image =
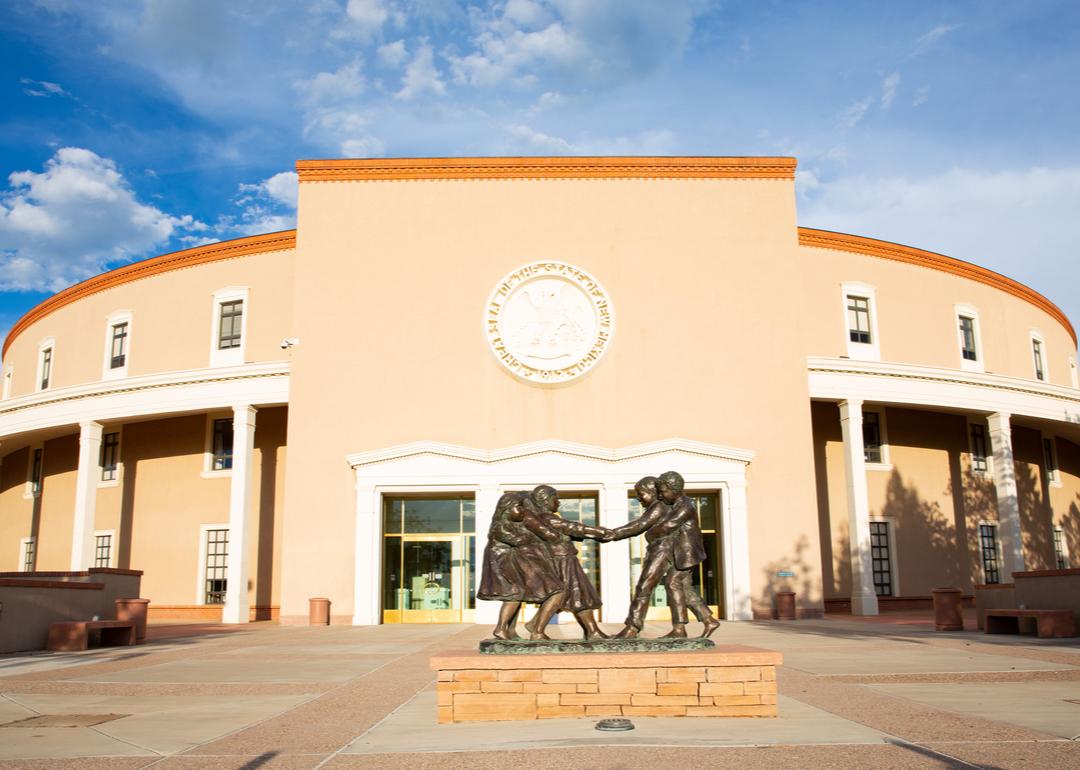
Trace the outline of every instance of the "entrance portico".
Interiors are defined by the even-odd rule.
[[[675,468],[685,476],[687,492],[720,492],[720,530],[724,616],[730,620],[751,619],[746,492],[746,468],[754,456],[751,451],[680,439],[672,439],[618,449],[612,449],[552,440],[490,451],[426,441],[347,456],[356,476],[355,578],[353,624],[371,625],[383,622],[383,512],[385,499],[416,495],[469,497],[475,501],[475,547],[482,550],[498,496],[507,491],[526,490],[540,484],[550,484],[569,496],[595,497],[599,526],[614,527],[627,522],[628,498],[637,479]],[[603,622],[622,623],[628,609],[631,592],[630,549],[628,540],[601,545],[599,564]],[[474,618],[478,624],[494,623],[499,603],[477,600]]]

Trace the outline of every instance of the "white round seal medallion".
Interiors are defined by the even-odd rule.
[[[610,345],[615,315],[606,293],[598,281],[585,271],[561,262],[537,262],[516,269],[501,280],[490,296],[485,313],[485,324],[488,341],[498,360],[515,375],[527,381],[541,383],[562,383],[582,375],[597,363]]]

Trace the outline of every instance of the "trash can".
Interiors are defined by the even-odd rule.
[[[309,598],[309,625],[330,625],[330,600],[327,598]]]
[[[788,590],[776,591],[776,605],[777,619],[782,620],[792,620],[796,619],[795,599],[795,592]]]
[[[960,588],[950,587],[932,589],[932,594],[936,631],[962,631],[964,627],[961,608],[962,594]]]
[[[144,642],[146,634],[149,599],[141,598],[119,598],[115,600],[116,614],[116,620],[134,622],[136,643]]]

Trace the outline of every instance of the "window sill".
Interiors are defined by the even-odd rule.
[[[97,487],[99,489],[120,487],[120,479],[115,480],[103,481],[98,482]]]
[[[200,477],[209,479],[216,478],[228,478],[232,476],[232,469],[226,469],[228,470],[207,471],[203,471],[200,473]]]
[[[1048,481],[1048,486],[1051,488],[1063,488],[1063,482],[1059,479],[1057,480],[1052,480]]]
[[[878,463],[866,462],[865,465],[866,470],[870,471],[887,472],[891,472],[894,467],[892,463]]]

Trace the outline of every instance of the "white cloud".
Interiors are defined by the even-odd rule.
[[[528,113],[534,115],[564,105],[567,101],[566,97],[560,93],[555,91],[547,91],[542,94],[532,106],[528,108]]]
[[[344,156],[351,157],[381,155],[384,149],[382,141],[371,134],[369,127],[371,120],[366,112],[348,107],[332,107],[314,111],[308,117],[303,134],[306,139],[328,147],[336,147]]]
[[[240,184],[240,191],[264,196],[272,201],[292,209],[296,209],[298,197],[298,174],[293,171],[285,171],[276,174],[256,184]]]
[[[55,291],[104,269],[107,263],[136,259],[183,233],[206,231],[207,226],[189,216],[173,216],[139,201],[114,162],[83,148],[68,147],[58,150],[41,172],[23,171],[9,175],[10,188],[0,196],[0,290]]]
[[[572,144],[563,138],[536,131],[526,125],[518,124],[511,124],[506,126],[507,133],[522,147],[529,151],[553,154],[574,154],[578,151]]]
[[[395,94],[395,98],[403,100],[410,100],[422,94],[427,93],[438,95],[444,94],[446,89],[439,72],[434,62],[434,54],[430,45],[425,44],[420,47],[407,67],[402,82],[402,88]]]
[[[838,127],[845,130],[853,128],[862,120],[874,100],[870,96],[854,103],[845,109],[838,117]]]
[[[893,72],[885,78],[882,83],[881,107],[884,111],[890,108],[895,98],[897,90],[901,80],[901,75],[897,72]]]
[[[298,80],[294,85],[300,95],[301,100],[307,105],[316,107],[339,102],[353,100],[363,92],[366,84],[361,72],[362,61],[360,57],[356,57],[350,62],[343,65],[333,72],[320,72],[311,78]]]
[[[971,261],[1013,277],[1052,297],[1074,319],[1080,321],[1080,304],[1072,288],[1080,283],[1080,261],[1076,260],[1074,224],[1080,205],[1080,167],[1036,168],[1008,171],[985,171],[957,168],[924,177],[847,177],[820,183],[800,204],[800,224],[896,241]]]
[[[919,38],[916,42],[912,55],[915,56],[923,54],[948,34],[957,29],[960,25],[950,24],[945,24],[933,28]]]
[[[390,10],[385,0],[348,0],[346,11],[348,17],[366,31],[378,31],[390,16]]]
[[[379,157],[385,154],[386,149],[384,142],[376,137],[369,135],[362,135],[342,141],[341,150],[344,156],[352,158],[373,157]]]
[[[677,143],[675,133],[667,129],[659,129],[642,132],[634,136],[586,137],[576,141],[571,141],[559,136],[536,130],[524,124],[508,124],[503,127],[512,142],[509,151],[528,154],[581,155],[655,155],[670,154]]]
[[[68,92],[59,84],[47,81],[40,81],[27,78],[21,78],[20,82],[24,87],[24,93],[31,96],[47,98],[53,96],[69,96]]]
[[[912,101],[912,107],[917,107],[925,103],[928,99],[930,89],[926,86],[918,88]]]
[[[382,45],[378,47],[377,52],[378,57],[381,63],[388,67],[395,68],[401,67],[405,62],[407,58],[407,52],[404,40],[398,40],[393,42]]]

